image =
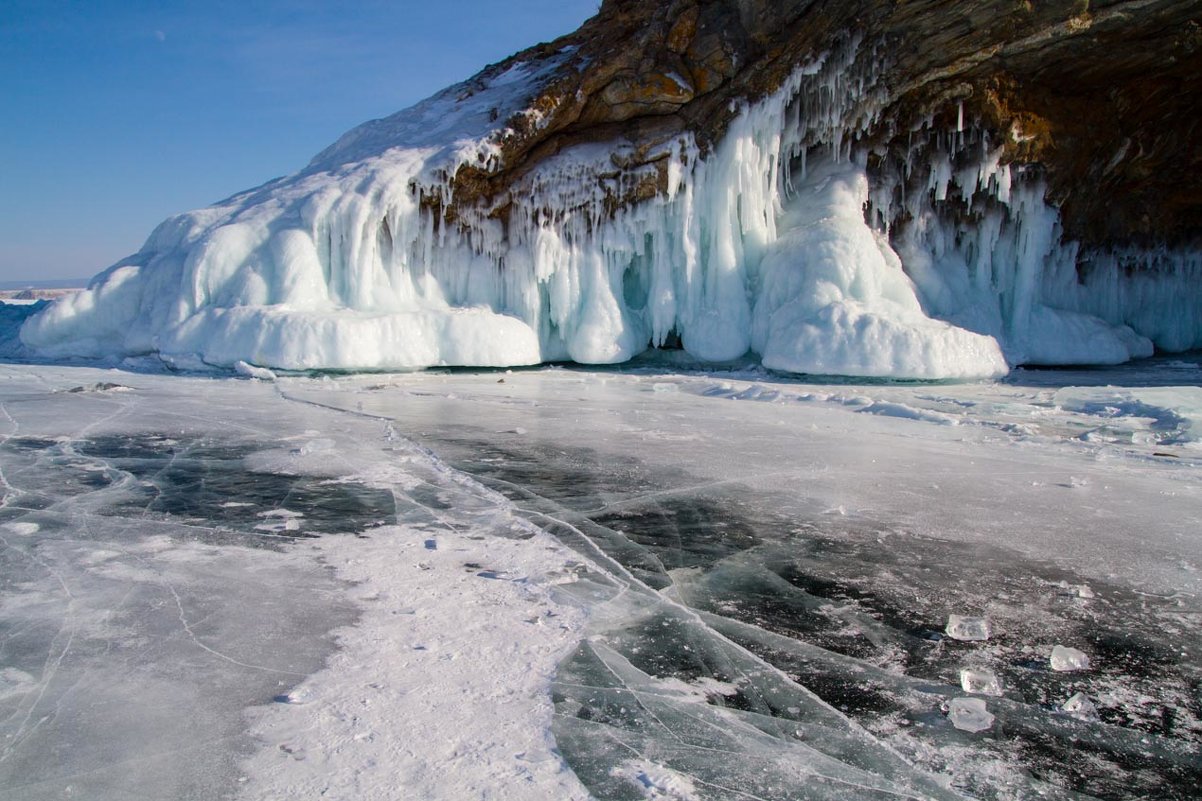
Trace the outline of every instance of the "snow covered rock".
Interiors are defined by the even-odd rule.
[[[1189,160],[1202,150],[1189,104],[1202,74],[1202,49],[1166,34],[1194,23],[1201,2],[1114,2],[1093,15],[1064,0],[1016,10],[1000,0],[921,3],[684,0],[658,5],[611,0],[576,34],[527,50],[402,112],[354,128],[297,173],[161,224],[140,251],[96,277],[86,291],[59,300],[24,323],[20,340],[42,358],[159,355],[170,363],[297,369],[406,369],[440,365],[504,366],[568,359],[586,363],[620,363],[648,348],[678,343],[699,360],[722,361],[757,352],[767,366],[784,371],[932,379],[992,378],[1018,363],[1114,363],[1153,352],[1202,346],[1202,252],[1197,245],[1202,193]],[[1183,86],[1172,98],[1151,96],[1143,89],[1155,75]],[[1047,93],[1081,98],[1081,105],[1050,102]]]

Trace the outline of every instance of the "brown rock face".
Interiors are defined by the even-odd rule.
[[[1202,235],[1202,0],[894,0],[676,0],[664,3],[606,0],[598,14],[574,34],[514,56],[525,61],[573,45],[572,55],[533,103],[543,120],[537,127],[515,117],[503,142],[502,167],[490,172],[461,169],[456,177],[456,204],[495,200],[536,162],[574,143],[625,138],[653,159],[657,145],[683,130],[692,131],[703,148],[719,140],[733,116],[733,101],[754,100],[778,88],[795,68],[854,40],[857,67],[874,75],[879,111],[872,126],[859,134],[858,144],[877,154],[900,153],[921,120],[952,129],[959,118],[1005,147],[1003,162],[1033,166],[1046,174],[1050,200],[1060,205],[1066,236],[1092,246],[1188,242]]]

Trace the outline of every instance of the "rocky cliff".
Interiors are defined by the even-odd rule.
[[[607,0],[596,16],[571,36],[517,55],[494,70],[572,45],[577,50],[530,105],[542,115],[538,126],[529,125],[525,114],[516,115],[503,141],[504,157],[500,169],[487,173],[466,166],[454,177],[461,204],[502,195],[517,175],[550,154],[582,142],[629,138],[649,153],[682,131],[694,132],[706,148],[721,139],[740,101],[756,100],[780,88],[795,68],[853,40],[860,44],[849,70],[872,77],[871,95],[861,99],[876,106],[874,124],[857,132],[857,145],[878,159],[905,158],[917,130],[977,129],[1004,148],[1002,162],[1036,166],[1046,172],[1051,200],[1061,209],[1066,236],[1092,245],[1192,241],[1202,232],[1202,3],[1194,0],[1049,0],[884,1],[876,0],[678,0],[666,3]]]

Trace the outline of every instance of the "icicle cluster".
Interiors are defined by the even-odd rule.
[[[1005,373],[1010,362],[1111,362],[1150,352],[1149,337],[1166,349],[1202,345],[1199,255],[1133,252],[1094,257],[1089,273],[1078,278],[1076,246],[1060,243],[1056,212],[1045,204],[1040,182],[1017,175],[961,115],[955,131],[918,130],[904,159],[869,161],[866,139],[887,99],[872,67],[879,60],[853,42],[796,71],[774,95],[740,109],[719,146],[703,156],[693,138],[684,135],[637,159],[631,143],[580,145],[544,161],[509,189],[505,208],[459,208],[452,223],[441,212],[453,202],[451,178],[463,164],[490,171],[499,165],[497,120],[520,113],[559,61],[515,65],[478,85],[455,87],[405,112],[351,131],[300,174],[161,224],[141,252],[98,276],[87,291],[54,305],[25,325],[22,340],[47,356],[119,356],[155,353],[172,362],[229,365],[241,361],[278,368],[406,369],[437,365],[514,365],[566,359],[587,363],[619,363],[650,347],[678,343],[701,360],[722,361],[754,351],[768,367],[799,372],[929,378],[987,377]]]
[[[912,134],[904,159],[882,159],[878,165],[868,215],[880,229],[888,231],[927,310],[938,317],[999,340],[1011,364],[1113,364],[1152,354],[1154,348],[1184,350],[1202,346],[1201,253],[1169,249],[1081,252],[1077,243],[1063,241],[1058,211],[1045,202],[1045,185],[1035,169],[1028,174],[1001,162],[1004,150],[977,127],[964,125],[962,108],[956,130],[939,131],[929,121]]]

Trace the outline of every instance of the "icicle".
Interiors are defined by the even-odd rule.
[[[274,367],[380,369],[446,364],[518,364],[550,359],[621,361],[676,332],[694,355],[715,360],[741,356],[750,345],[773,350],[768,360],[792,370],[805,361],[800,342],[841,359],[823,369],[916,375],[987,375],[997,371],[996,340],[1013,360],[1121,359],[1150,350],[1150,342],[1123,326],[1130,324],[1165,348],[1202,347],[1202,256],[1182,252],[1087,254],[1094,268],[1078,281],[1078,249],[1061,242],[1057,219],[1038,186],[1000,162],[1004,151],[964,121],[964,102],[958,103],[956,131],[937,130],[931,115],[919,121],[895,155],[883,148],[870,183],[864,142],[886,106],[887,90],[878,80],[880,57],[851,40],[796,70],[777,92],[752,105],[738,103],[726,137],[703,160],[695,139],[684,134],[642,164],[614,170],[633,148],[608,144],[577,145],[543,161],[520,178],[504,200],[504,223],[490,207],[453,206],[455,173],[463,164],[496,171],[501,151],[490,126],[480,123],[493,108],[509,119],[557,64],[516,65],[464,99],[452,91],[344,137],[305,171],[272,187],[258,203],[240,199],[163,224],[134,263],[120,263],[98,279],[96,287],[33,318],[23,330],[24,341],[48,354],[193,353],[219,365],[242,359]],[[648,185],[662,186],[662,194],[630,206],[628,198]],[[891,357],[853,351],[893,348]],[[812,328],[828,338],[805,340]]]

